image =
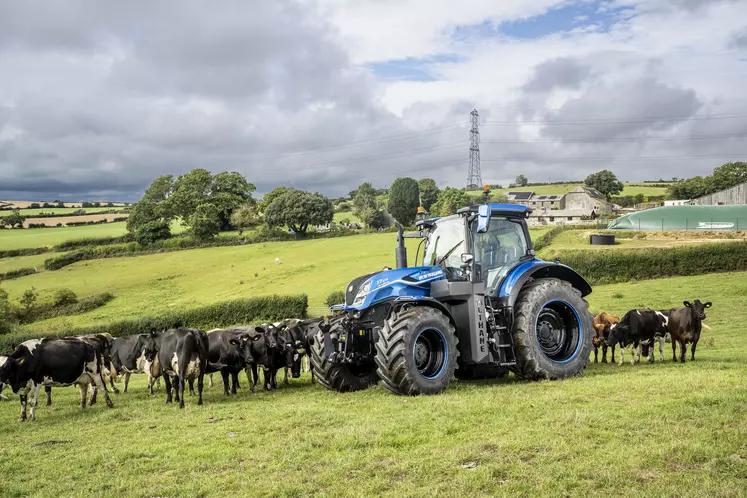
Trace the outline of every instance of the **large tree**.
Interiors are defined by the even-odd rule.
[[[169,199],[173,186],[173,176],[167,175],[156,178],[147,189],[141,199],[131,208],[127,222],[127,228],[136,238],[140,243],[146,243],[170,236],[169,224],[173,216]]]
[[[710,186],[710,177],[705,177],[697,176],[689,179],[680,181],[669,186],[668,191],[670,197],[674,199],[691,199],[699,197],[711,191]]]
[[[588,176],[584,182],[586,186],[595,189],[604,195],[609,199],[611,196],[622,192],[624,186],[610,170],[602,170]]]
[[[275,188],[271,191],[263,195],[261,200],[258,205],[260,212],[264,213],[274,200],[284,194],[295,189],[288,187],[281,186]]]
[[[353,193],[353,201],[354,213],[364,224],[370,228],[380,228],[386,225],[386,215],[379,209],[376,196],[376,192],[370,183],[367,182],[360,185]]]
[[[429,178],[425,178],[418,181],[418,185],[420,194],[420,203],[426,210],[430,211],[431,207],[436,201],[438,196],[439,190],[434,180]]]
[[[20,213],[17,209],[10,214],[0,219],[0,222],[11,228],[18,227],[22,227],[24,222],[26,218],[20,214]]]
[[[463,190],[451,187],[447,187],[440,191],[437,200],[432,207],[431,213],[437,216],[447,216],[456,213],[459,208],[469,206],[471,202],[469,197]]]
[[[747,162],[729,162],[731,163],[726,163],[716,168],[711,176],[710,188],[714,192],[727,189],[745,182],[747,182]]]
[[[216,205],[209,203],[204,203],[197,206],[191,215],[188,221],[189,231],[194,238],[201,240],[208,240],[217,235],[221,227],[221,211]]]
[[[257,209],[256,204],[245,204],[234,210],[230,218],[230,222],[232,226],[239,230],[240,235],[247,229],[258,225],[260,221]]]
[[[309,226],[316,225],[322,225],[330,223],[333,219],[334,211],[331,201],[320,194],[291,189],[276,197],[267,208],[265,212],[265,221],[270,227],[287,226],[295,233],[300,236],[305,235]]]
[[[419,189],[417,180],[407,177],[402,178],[397,178],[392,184],[389,190],[388,209],[389,213],[398,221],[404,225],[410,225],[414,222],[419,204]]]
[[[528,180],[526,176],[522,174],[519,174],[515,179],[514,185],[522,187],[528,185]]]

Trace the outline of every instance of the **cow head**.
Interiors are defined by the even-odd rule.
[[[257,362],[255,358],[254,343],[258,343],[260,341],[264,341],[262,334],[253,333],[247,332],[248,333],[243,333],[229,340],[230,344],[237,348],[238,353],[240,357],[244,362],[245,368]],[[261,354],[261,350],[256,352]]]
[[[158,345],[157,340],[160,335],[159,332],[154,329],[147,334],[139,334],[136,351],[141,352],[145,355],[145,359],[151,363],[154,359],[158,352]]]
[[[695,299],[693,303],[691,303],[688,301],[684,301],[683,303],[686,307],[690,308],[692,314],[699,320],[706,320],[705,308],[711,307],[712,303],[710,302],[702,303],[699,299]]]
[[[0,382],[9,385],[14,393],[18,393],[20,389],[26,385],[29,377],[27,373],[31,359],[31,354],[24,346],[20,346],[5,362],[0,368]]]
[[[273,335],[271,330],[271,326],[265,325],[259,325],[261,326],[256,326],[247,333],[251,336],[250,346],[251,354],[254,362],[263,365],[269,365],[269,358],[271,353],[277,348],[276,339]]]
[[[618,323],[610,324],[609,331],[607,336],[606,341],[607,346],[612,347],[616,346],[618,344],[624,344],[624,339],[628,331],[627,325]]]

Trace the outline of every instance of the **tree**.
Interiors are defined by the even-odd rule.
[[[370,183],[367,182],[360,185],[354,193],[353,200],[353,210],[356,216],[368,227],[373,228],[372,224],[381,219],[378,210],[376,196],[376,192]]]
[[[699,197],[708,193],[710,189],[708,177],[704,178],[700,176],[697,176],[686,180],[683,180],[671,185],[668,189],[669,196],[674,199],[691,199]]]
[[[294,189],[291,189],[281,195],[277,196],[267,208],[265,212],[265,220],[269,227],[287,226],[295,233],[300,236],[305,235],[310,225],[321,225],[331,223],[334,213],[332,203],[325,197],[320,194],[307,192]]]
[[[23,294],[19,300],[20,305],[23,307],[24,315],[27,316],[30,314],[33,307],[37,300],[38,295],[34,287],[26,290]]]
[[[239,236],[247,229],[256,226],[260,222],[256,204],[251,203],[247,203],[234,210],[230,218],[230,222],[232,226],[239,230]]]
[[[293,188],[281,186],[282,187],[277,187],[264,195],[259,203],[259,208],[262,213],[266,211],[269,206],[275,199],[288,192],[294,190]]]
[[[609,199],[613,195],[620,193],[623,190],[624,186],[610,170],[602,170],[588,176],[584,182],[586,186],[595,189],[604,195]]]
[[[434,180],[429,178],[426,178],[419,180],[418,185],[420,193],[420,204],[428,211],[430,211],[431,207],[436,201],[438,196],[439,190]]]
[[[256,203],[251,195],[256,189],[255,185],[250,183],[240,174],[236,172],[222,172],[213,176],[208,201],[219,209],[221,224],[221,228],[227,228],[230,223],[230,218],[233,211],[243,205]]]
[[[221,213],[218,207],[212,204],[204,203],[197,206],[189,219],[189,231],[194,238],[201,240],[208,240],[214,237],[220,231],[221,225],[220,217]]]
[[[463,190],[451,187],[447,187],[440,191],[437,202],[432,207],[431,213],[437,216],[447,216],[456,213],[459,208],[469,206],[471,202],[469,197]]]
[[[726,163],[716,168],[711,176],[710,188],[712,189],[710,193],[727,189],[745,182],[747,182],[747,162],[729,162],[731,163]]]
[[[171,212],[176,216],[186,221],[195,213],[198,205],[206,203],[211,193],[212,181],[212,175],[208,170],[201,168],[196,168],[178,177],[174,182],[169,203],[171,207]]]
[[[173,176],[167,175],[156,178],[147,189],[141,199],[131,208],[127,223],[127,230],[134,235],[136,241],[142,244],[148,244],[160,239],[164,239],[170,236],[169,227],[173,214],[169,200],[173,186]]]
[[[528,180],[526,176],[522,174],[520,174],[515,178],[515,182],[513,183],[517,186],[521,186],[522,187],[527,185],[528,184]]]
[[[399,222],[404,225],[411,225],[415,220],[419,203],[419,189],[417,181],[408,177],[397,178],[392,184],[389,190],[388,211]]]
[[[19,210],[15,210],[9,215],[3,218],[2,221],[5,225],[11,228],[18,227],[22,227],[24,222],[26,218],[20,214]]]

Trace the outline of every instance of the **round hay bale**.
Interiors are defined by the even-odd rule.
[[[591,234],[590,237],[590,245],[615,245],[615,235],[609,234]]]

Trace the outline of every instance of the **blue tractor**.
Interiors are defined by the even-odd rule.
[[[528,207],[510,204],[485,204],[460,210],[456,215],[418,222],[419,233],[404,235],[400,225],[396,252],[397,268],[362,276],[352,281],[345,291],[345,303],[334,307],[339,314],[323,324],[311,342],[311,360],[320,383],[330,389],[342,392],[364,389],[381,380],[390,391],[402,395],[435,394],[444,390],[453,378],[497,377],[511,371],[526,379],[557,379],[579,374],[587,363],[591,346],[591,318],[585,298],[592,290],[582,276],[563,264],[541,260],[535,257],[526,222]],[[422,237],[413,267],[408,267],[404,237]]]

